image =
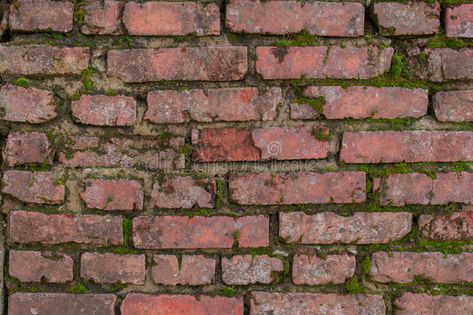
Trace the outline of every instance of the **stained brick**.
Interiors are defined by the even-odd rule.
[[[155,255],[153,258],[154,265],[152,267],[152,279],[156,284],[169,285],[188,285],[193,286],[211,284],[215,274],[216,261],[212,258],[208,258],[202,255],[183,255],[181,263],[179,265],[178,257],[173,255]]]
[[[226,10],[226,27],[230,30],[235,32],[269,34],[286,34],[297,33],[305,30],[309,33],[321,36],[328,36],[347,37],[362,36],[364,32],[364,7],[361,3],[351,2],[342,3],[330,2],[308,2],[302,3],[298,1],[255,1],[233,0],[228,2]]]
[[[252,216],[235,218],[223,216],[205,217],[198,216],[190,218],[185,216],[137,217],[133,219],[133,239],[135,247],[146,249],[156,249],[177,248],[181,249],[214,248],[231,248],[236,240],[240,247],[260,247],[269,245],[269,224],[268,217],[262,215],[257,216]]]
[[[194,89],[182,91],[170,90],[159,90],[150,92],[147,98],[148,108],[145,114],[144,118],[154,123],[164,124],[167,123],[181,123],[193,121],[203,122],[224,121],[245,121],[274,120],[276,117],[276,111],[277,105],[283,101],[282,96],[282,92],[280,88],[271,88],[264,92],[258,92],[257,88],[248,87],[244,88],[233,88],[211,89],[206,90],[200,89]]]
[[[296,204],[345,203],[358,203],[362,202],[366,199],[365,186],[365,173],[360,172],[318,173],[304,172],[306,173],[284,174],[272,174],[268,173],[252,174],[231,174],[229,181],[230,198],[238,204],[247,205],[270,205],[281,204],[285,205]]]
[[[59,182],[62,178],[60,175],[50,172],[35,172],[12,170],[4,172],[3,179],[3,187],[2,192],[10,195],[22,201],[39,204],[60,204],[64,200],[65,194],[65,186]]]
[[[298,285],[323,285],[332,283],[335,284],[340,284],[344,283],[354,275],[356,266],[356,257],[351,255],[329,255],[325,258],[318,257],[317,255],[311,255],[299,254],[294,256],[292,267],[292,278],[294,283]]]
[[[440,295],[434,296],[426,294],[416,294],[409,292],[405,292],[400,298],[396,299],[394,303],[396,308],[396,315],[419,315],[442,314],[469,315],[473,307],[473,297],[464,295],[456,296],[446,296]]]
[[[343,136],[340,157],[341,161],[348,163],[377,163],[416,162],[440,162],[473,161],[473,153],[470,149],[473,145],[473,133],[464,131],[404,131],[400,132],[394,131],[388,131],[372,132],[368,131],[366,132],[345,132]]]
[[[469,211],[460,211],[462,212],[457,212],[450,215],[421,215],[419,218],[419,229],[425,237],[435,240],[440,240],[444,241],[451,240],[473,240],[473,212]]]
[[[473,90],[464,90],[462,91],[450,91],[440,92],[436,93],[433,97],[433,106],[437,120],[444,122],[473,122]]]
[[[447,37],[456,37],[473,38],[473,4],[460,4],[462,5],[451,7],[447,7],[445,13],[445,28]]]
[[[99,126],[130,126],[136,123],[136,102],[132,97],[122,96],[90,95],[84,95],[77,101],[73,101],[71,105],[73,117],[79,122],[83,124]]]
[[[404,212],[379,212],[375,213],[357,212],[348,217],[340,216],[332,212],[323,212],[312,215],[308,215],[302,212],[280,212],[279,217],[279,236],[289,243],[312,244],[362,244],[385,243],[395,240],[399,240],[410,232],[412,227],[412,214]]]
[[[56,244],[71,243],[88,244],[101,246],[106,245],[122,245],[123,239],[122,218],[115,216],[81,215],[65,215],[59,214],[49,215],[37,212],[23,211],[15,211],[10,214],[9,228],[10,240],[16,243],[30,244],[31,243]]]
[[[31,163],[52,164],[52,152],[49,146],[48,138],[46,134],[37,132],[13,132],[8,135],[2,154],[3,160],[8,166],[12,166]]]
[[[229,285],[244,285],[260,283],[265,284],[269,284],[274,280],[273,273],[282,272],[284,269],[283,263],[281,259],[264,255],[253,256],[251,255],[237,255],[239,256],[234,256],[229,259],[222,257],[222,278],[223,282]]]
[[[428,64],[430,80],[434,82],[441,82],[449,80],[469,80],[473,79],[473,49],[466,49],[456,50],[448,48],[440,48],[431,50],[429,55]]]
[[[80,194],[81,198],[85,201],[87,207],[91,208],[107,210],[143,210],[143,204],[144,194],[141,182],[136,180],[91,180],[89,179],[85,181],[85,191]]]
[[[123,22],[127,29],[129,34],[134,35],[146,35],[151,36],[162,35],[166,36],[171,35],[189,35],[194,34],[198,36],[215,35],[220,35],[220,11],[218,5],[210,3],[204,5],[197,2],[161,2],[150,1],[142,3],[132,2],[127,2],[123,18]]]
[[[247,47],[229,47],[201,47],[177,48],[111,50],[108,52],[107,63],[108,74],[119,78],[126,82],[140,82],[177,80],[182,81],[231,81],[243,79],[247,71]],[[2,70],[0,63],[0,71]]]
[[[384,49],[380,49],[376,47],[351,47],[327,46],[305,47],[278,47],[266,46],[256,48],[256,70],[263,78],[268,80],[281,79],[292,79],[311,78],[322,79],[326,78],[343,79],[367,79],[379,76],[386,72],[390,67],[393,50],[391,47]]]
[[[73,259],[68,255],[56,253],[42,253],[38,251],[23,251],[11,250],[9,253],[9,275],[17,279],[22,282],[41,282],[43,278],[48,282],[53,283],[64,283],[73,279]]]
[[[83,8],[85,15],[83,24],[80,31],[85,34],[100,34],[98,35],[106,34],[117,35],[123,33],[120,29],[121,19],[125,5],[125,1],[104,0],[103,2],[99,0],[88,0]]]

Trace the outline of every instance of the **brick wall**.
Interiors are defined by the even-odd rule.
[[[4,312],[13,315],[34,314],[159,315],[170,314],[223,315],[346,314],[473,315],[473,172],[473,5],[463,1],[395,2],[328,2],[288,0],[142,1],[87,0],[83,1],[14,0],[0,10],[5,12],[0,27],[0,114],[2,242],[5,249]]]

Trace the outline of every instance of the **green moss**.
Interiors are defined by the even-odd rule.
[[[84,21],[87,13],[84,8],[85,5],[86,7],[86,2],[84,1],[76,1],[75,8],[73,16],[74,21],[77,23],[82,24]]]
[[[140,252],[139,250],[133,249],[126,247],[117,247],[119,248],[114,248],[110,251],[113,253],[120,255],[135,254],[139,254]]]
[[[313,135],[316,140],[321,141],[327,142],[331,140],[331,135],[328,129],[319,128],[315,128],[313,132]]]
[[[223,205],[225,190],[225,181],[221,178],[217,178],[216,181],[216,189],[215,204],[217,209],[221,207]]]
[[[192,208],[194,209],[189,209],[185,211],[185,214],[190,218],[197,216],[210,216],[214,214],[215,214],[214,210],[205,208]]]
[[[365,288],[360,284],[357,276],[356,275],[350,279],[346,284],[346,289],[348,293],[353,294],[361,294],[365,293]]]
[[[30,82],[27,78],[21,77],[23,78],[19,78],[11,82],[13,85],[25,88],[29,88],[30,86]]]
[[[106,95],[109,96],[116,96],[117,94],[117,92],[115,90],[111,89],[107,89],[105,92]]]
[[[69,292],[75,294],[85,294],[89,293],[89,289],[84,285],[81,283],[76,283],[74,286],[69,289]]]
[[[130,236],[132,232],[132,220],[128,218],[123,218],[122,224],[123,228],[124,237],[124,244],[129,244]]]
[[[90,67],[82,71],[81,75],[85,93],[89,94],[93,92],[93,85],[92,76],[96,71],[97,70],[92,67]]]
[[[296,46],[300,47],[315,46],[319,45],[319,41],[317,36],[313,34],[308,33],[307,31],[303,31],[303,32],[290,36],[286,39],[279,40],[274,43],[273,45],[279,47],[287,47]]]
[[[134,43],[133,39],[129,36],[127,35],[123,35],[125,36],[122,36],[113,40],[112,42],[112,46],[118,47],[121,48],[130,48],[134,47]]]
[[[441,35],[437,35],[429,39],[427,43],[427,47],[430,48],[446,48],[459,49],[468,46],[464,41],[459,39],[453,38],[449,38],[442,34]]]
[[[403,56],[398,54],[394,54],[392,57],[391,66],[389,73],[389,75],[393,78],[399,78],[401,75],[403,71],[404,65],[404,58]]]
[[[236,294],[236,292],[234,288],[230,287],[226,287],[222,288],[221,292],[222,296],[227,297],[234,297]]]

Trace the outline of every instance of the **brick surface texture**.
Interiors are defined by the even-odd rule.
[[[81,315],[469,315],[473,314],[473,51],[473,1],[249,0],[13,0],[0,2],[0,267],[0,314]]]

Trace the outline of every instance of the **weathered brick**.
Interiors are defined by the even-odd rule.
[[[164,124],[167,123],[181,123],[193,121],[203,122],[224,121],[259,121],[274,120],[276,117],[276,109],[278,104],[283,102],[281,89],[275,87],[263,92],[258,92],[258,88],[247,87],[242,88],[232,88],[210,89],[206,90],[200,89],[194,89],[182,91],[172,90],[159,90],[150,92],[147,98],[148,108],[145,114],[144,118],[154,123]]]
[[[72,242],[76,243],[96,245],[100,246],[105,245],[121,245],[123,241],[122,217],[114,216],[82,215],[49,215],[37,212],[23,211],[15,211],[10,214],[9,230],[10,234],[10,241],[18,243],[32,243],[59,244]]]
[[[410,232],[412,227],[412,214],[405,212],[379,212],[375,213],[361,212],[356,212],[351,216],[348,217],[340,216],[332,212],[325,212],[312,215],[308,215],[302,212],[280,212],[279,217],[279,236],[289,243],[312,244],[335,244],[340,243],[349,244],[353,243],[358,244],[387,243],[394,240],[399,240]]]
[[[237,255],[239,256],[234,256],[229,259],[222,256],[222,281],[228,285],[244,285],[260,283],[267,284],[271,283],[273,280],[273,272],[282,272],[284,269],[283,263],[281,259],[264,255],[258,255],[254,257],[251,255]]]
[[[456,50],[448,48],[441,48],[437,49],[432,49],[429,55],[428,64],[430,80],[434,82],[441,82],[449,80],[469,80],[473,79],[473,49],[464,49]]]
[[[15,293],[8,298],[8,315],[14,315],[35,314],[62,315],[66,310],[68,314],[108,315],[115,315],[114,309],[116,301],[116,296],[112,294],[76,294],[54,293]]]
[[[198,216],[190,218],[186,216],[137,217],[133,219],[133,239],[135,247],[146,249],[156,249],[177,248],[181,249],[214,248],[231,248],[234,242],[238,242],[240,247],[261,247],[269,245],[269,224],[268,217],[261,215],[235,218],[223,216],[206,217]]]
[[[471,314],[471,310],[473,309],[473,297],[464,295],[456,296],[443,296],[441,295],[433,296],[426,294],[416,294],[409,292],[405,292],[400,298],[396,299],[394,303],[396,308],[396,315],[418,315],[445,314],[466,315]]]
[[[81,255],[80,268],[80,275],[82,279],[94,281],[96,283],[109,283],[107,284],[120,283],[124,284],[126,283],[138,285],[144,284],[145,278],[145,255],[120,255],[108,253],[101,254],[97,253],[85,253]]]
[[[0,74],[45,75],[56,75],[79,74],[88,67],[90,56],[90,49],[82,47],[65,47],[43,46],[0,46]]]
[[[456,37],[473,38],[473,4],[462,4],[462,5],[451,7],[447,7],[445,13],[445,28],[447,37]]]
[[[127,2],[123,18],[123,22],[130,35],[144,35],[153,36],[160,35],[164,36],[175,35],[189,35],[194,34],[198,36],[216,35],[220,35],[220,11],[218,5],[212,3],[208,3],[204,5],[197,2],[161,2],[150,1],[142,3],[132,2]]]
[[[178,257],[173,255],[155,255],[153,258],[154,264],[152,267],[152,279],[156,284],[169,285],[187,285],[194,286],[211,284],[215,274],[216,261],[212,258],[208,258],[202,255],[183,255],[181,263],[179,265]]]
[[[462,212],[457,212],[450,215],[421,215],[418,221],[419,229],[425,237],[435,240],[447,241],[448,240],[473,240],[473,212],[469,211],[460,211]]]
[[[318,127],[301,126],[297,127],[274,127],[256,128],[249,130],[230,128],[210,128],[198,130],[193,130],[192,137],[192,142],[194,146],[192,157],[195,162],[241,161],[253,161],[274,159],[279,160],[308,159],[318,159],[327,157],[329,145],[328,141],[319,140],[313,135],[316,131],[326,134],[330,131],[324,127]]]
[[[256,1],[232,0],[228,2],[226,10],[226,27],[234,32],[254,33],[265,34],[286,34],[297,33],[303,31],[321,36],[328,36],[347,37],[362,36],[364,32],[364,7],[361,3],[351,2],[342,3],[332,2],[306,2],[302,3],[298,1]]]
[[[73,27],[73,2],[65,1],[33,0],[15,0],[15,2],[11,4],[9,15],[9,26],[12,31],[32,32],[37,31],[43,31],[60,32],[65,33],[71,31]]]
[[[308,310],[312,314],[316,315],[329,314],[357,314],[384,315],[386,310],[382,296],[376,295],[352,295],[330,294],[306,293],[281,293],[251,292],[251,298],[250,315],[261,315],[270,314],[274,315],[297,314],[307,314]]]
[[[55,283],[63,283],[73,280],[73,259],[68,255],[57,253],[48,253],[36,251],[24,251],[10,250],[9,255],[9,275],[17,279],[22,282],[41,282],[43,278],[48,282]]]
[[[190,313],[193,315],[207,315],[214,314],[237,315],[243,315],[243,311],[244,307],[242,298],[229,298],[218,296],[213,297],[201,295],[198,300],[195,296],[187,295],[151,295],[130,293],[126,296],[121,305],[120,309],[122,315],[154,315],[177,314],[185,314]]]
[[[347,163],[372,163],[421,162],[444,162],[467,161],[473,161],[473,153],[470,149],[473,145],[473,132],[459,131],[383,131],[375,132],[368,131],[364,132],[344,132],[341,148],[340,160]]]
[[[130,126],[136,123],[137,114],[136,113],[136,102],[132,97],[122,96],[90,95],[84,95],[77,101],[72,101],[71,107],[73,116],[79,123],[98,126]]]
[[[209,178],[197,179],[190,176],[179,176],[177,177],[164,177],[161,183],[156,183],[153,188],[151,195],[152,198],[156,207],[165,208],[184,208],[189,209],[195,206],[206,208],[214,208],[215,185],[215,181]]]
[[[51,94],[49,92],[33,88],[26,88],[13,86],[8,84],[0,87],[0,121],[2,120],[16,122],[27,122],[31,124],[37,124],[45,122],[56,117],[56,106]]]
[[[265,46],[256,48],[256,70],[263,78],[268,80],[281,79],[292,79],[311,78],[322,79],[326,78],[345,79],[367,79],[379,76],[389,70],[393,53],[393,48],[380,49],[376,47],[351,47],[328,46],[304,47],[279,47]]]
[[[40,204],[59,204],[63,202],[65,195],[65,185],[56,181],[61,179],[61,176],[50,172],[35,172],[12,170],[4,172],[3,179],[3,187],[2,192],[10,195],[24,202]]]
[[[323,104],[321,107],[321,114],[328,119],[345,119],[349,118],[356,119],[372,118],[377,119],[418,118],[427,114],[428,104],[428,92],[423,89],[412,89],[393,87],[376,87],[354,86],[349,87],[329,86],[311,86],[303,90],[303,96],[313,98],[323,97]],[[307,104],[291,104],[291,119],[313,119],[319,114],[316,109]],[[307,107],[302,114],[299,106]]]
[[[405,174],[394,174],[380,180],[380,203],[384,205],[403,206],[407,204],[436,205],[446,204],[454,202],[468,204],[473,203],[473,173],[468,173],[464,172],[458,173],[451,172],[449,173],[438,173],[434,179],[424,174],[417,173]]]
[[[52,164],[52,151],[49,146],[48,138],[46,134],[37,132],[13,132],[8,135],[2,154],[3,160],[8,166],[12,166],[31,163]]]
[[[445,256],[443,253],[435,252],[425,252],[421,253],[411,252],[375,252],[372,256],[372,263],[369,275],[372,280],[379,282],[389,282],[406,283],[415,281],[416,277],[420,277],[436,283],[450,283],[473,282],[473,266],[472,268],[473,257],[473,253],[464,253]]]
[[[80,196],[85,202],[88,208],[108,210],[143,210],[143,204],[144,194],[141,181],[135,180],[99,180],[87,179],[85,182],[85,191],[80,194]]]
[[[375,3],[373,9],[374,18],[379,28],[380,34],[389,36],[412,35],[427,35],[439,33],[440,25],[440,3],[413,2],[402,3],[396,2],[383,2]]]
[[[294,283],[298,285],[323,285],[332,283],[335,284],[340,284],[344,283],[354,275],[356,266],[356,257],[351,255],[329,255],[325,258],[318,257],[317,255],[311,255],[299,254],[294,256],[292,267],[292,278]]]
[[[98,0],[87,0],[86,5],[82,7],[85,12],[84,21],[80,31],[85,34],[100,34],[98,35],[106,34],[117,35],[123,33],[120,29],[121,19],[125,5],[125,1],[106,0],[102,1]]]
[[[180,81],[191,81],[195,80],[204,81],[231,81],[243,79],[247,71],[247,48],[240,46],[238,47],[200,47],[178,48],[112,50],[108,51],[107,64],[108,74],[119,78],[126,82],[139,82],[179,80]]]
[[[444,122],[473,122],[473,90],[464,90],[462,91],[450,91],[440,92],[436,93],[433,97],[433,106],[437,120]]]
[[[365,186],[366,188],[365,173],[360,172],[318,173],[304,172],[306,173],[284,174],[273,174],[269,173],[251,174],[231,174],[229,181],[230,198],[238,204],[247,205],[271,205],[280,204],[284,205],[295,204],[344,203],[359,203],[365,201],[366,197]]]

